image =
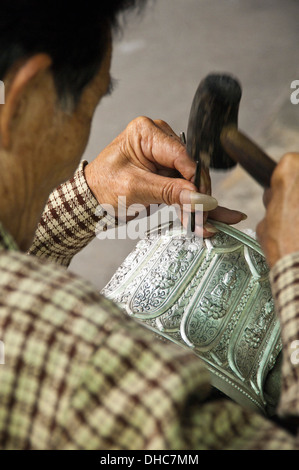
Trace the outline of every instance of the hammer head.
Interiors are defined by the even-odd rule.
[[[187,150],[192,159],[206,167],[210,167],[214,169],[229,169],[235,166],[236,162],[231,159],[222,147],[220,140],[220,135],[223,128],[227,125],[238,125],[238,117],[239,105],[242,93],[241,87],[238,81],[230,75],[215,74],[211,74],[204,79],[199,85],[193,100],[190,113],[187,132]]]

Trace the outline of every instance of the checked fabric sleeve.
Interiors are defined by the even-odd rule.
[[[278,412],[281,416],[295,416],[299,417],[299,321],[299,252],[286,256],[279,260],[271,271],[271,281],[273,294],[275,299],[276,307],[280,320],[283,345],[283,367],[281,397]]]
[[[271,420],[246,409],[227,399],[210,394],[209,376],[201,361],[189,352],[158,340],[125,315],[111,302],[98,294],[90,286],[62,268],[37,258],[47,258],[67,267],[73,256],[95,236],[97,230],[115,226],[115,220],[100,207],[89,189],[84,176],[84,167],[87,162],[82,162],[72,179],[58,187],[51,195],[44,212],[30,253],[37,257],[28,257],[20,253],[3,251],[0,257],[0,298],[3,307],[0,311],[0,329],[5,346],[6,364],[0,371],[0,447],[4,449],[163,449],[298,449],[299,381],[299,364],[292,360],[294,342],[299,340],[299,252],[282,258],[271,271],[272,291],[281,325],[283,348],[282,385],[277,421]],[[292,420],[292,433],[289,425]]]
[[[277,424],[224,398],[210,395],[209,375],[200,360],[190,352],[173,344],[162,342],[118,309],[116,305],[96,292],[92,286],[60,266],[17,251],[6,234],[2,236],[0,228],[0,332],[5,348],[5,364],[0,367],[0,449],[119,449],[123,450],[152,449],[184,450],[197,449],[299,449],[298,438]],[[292,377],[285,381],[283,396],[284,403],[296,404],[298,397]],[[275,285],[284,271],[279,271]],[[281,316],[285,318],[285,303]]]
[[[62,184],[55,190],[51,194],[44,210],[33,241],[29,254],[42,258],[50,259],[60,265],[67,266],[70,264],[72,258],[94,238],[97,232],[116,226],[116,220],[100,206],[90,190],[87,184],[84,174],[84,168],[88,162],[82,160],[72,179]]]

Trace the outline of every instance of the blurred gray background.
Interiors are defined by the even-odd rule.
[[[90,139],[83,158],[90,161],[125,128],[130,121],[141,114],[154,119],[162,119],[168,122],[175,132],[186,131],[191,104],[199,81],[211,72],[228,72],[238,77],[242,84],[243,92],[239,116],[239,128],[256,140],[276,161],[287,151],[299,151],[299,105],[290,104],[291,82],[299,78],[299,0],[150,0],[141,16],[130,14],[122,37],[115,38],[111,74],[117,81],[117,86],[113,94],[102,101],[95,114]],[[241,229],[248,228],[255,230],[256,224],[263,216],[262,189],[239,167],[227,173],[212,173],[213,193],[220,204],[246,212],[249,218],[237,226]],[[99,290],[104,287],[123,260],[136,244],[134,240],[95,240],[74,258],[69,269],[93,283]]]

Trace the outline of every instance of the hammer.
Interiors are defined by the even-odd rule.
[[[199,85],[192,103],[188,124],[186,145],[188,154],[197,164],[195,176],[195,184],[198,189],[200,185],[200,175],[202,167],[218,169],[231,169],[238,163],[264,188],[269,187],[272,174],[276,164],[259,146],[238,130],[238,114],[242,91],[238,80],[229,75],[210,74]]]

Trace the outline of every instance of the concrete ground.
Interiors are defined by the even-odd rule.
[[[150,1],[142,16],[129,15],[123,37],[115,38],[112,68],[112,76],[119,82],[111,97],[105,98],[97,110],[94,118],[91,136],[83,158],[90,161],[125,128],[129,121],[140,115],[167,121],[177,133],[186,131],[191,103],[199,81],[211,72],[229,72],[238,77],[242,84],[243,92],[239,117],[239,128],[253,138],[277,160],[287,151],[299,151],[299,105],[293,105],[290,100],[292,80],[299,79],[299,30],[298,26],[299,0],[158,0]],[[240,167],[228,173],[212,173],[213,193],[220,204],[246,212],[249,218],[237,227],[255,229],[257,222],[263,217],[262,190]],[[99,289],[103,287],[137,242],[130,240],[95,240],[74,258],[69,269],[89,280]]]

